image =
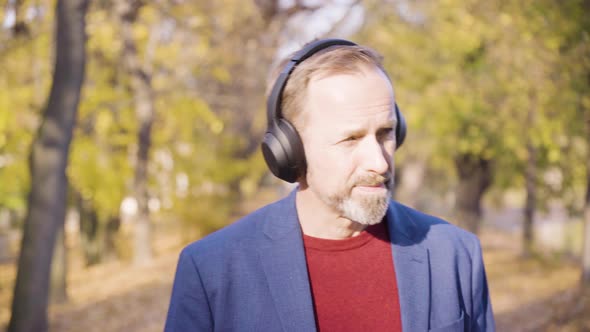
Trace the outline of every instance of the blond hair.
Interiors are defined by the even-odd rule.
[[[290,122],[299,130],[304,126],[304,117],[302,117],[304,103],[307,93],[307,88],[309,83],[312,78],[322,78],[333,75],[344,74],[353,74],[361,72],[368,67],[374,67],[380,70],[389,78],[382,64],[383,57],[373,49],[362,46],[353,46],[335,45],[322,50],[316,53],[296,66],[290,76],[282,93],[281,104],[281,112],[280,116]],[[267,99],[280,72],[287,64],[291,59],[294,54],[282,60],[275,68],[272,73],[266,92]]]

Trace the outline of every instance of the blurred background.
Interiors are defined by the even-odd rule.
[[[266,126],[264,90],[271,65],[314,38],[335,37],[350,39],[380,51],[393,81],[397,101],[409,124],[409,137],[396,155],[396,200],[439,217],[443,217],[480,235],[499,331],[590,331],[590,8],[590,0],[548,0],[526,1],[488,0],[238,0],[197,1],[179,0],[6,0],[0,4],[0,326],[0,330],[21,331],[17,326],[48,326],[50,331],[159,331],[163,329],[177,257],[183,246],[286,194],[291,188],[268,173],[258,147]]]

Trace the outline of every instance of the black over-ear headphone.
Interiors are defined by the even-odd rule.
[[[281,111],[282,93],[290,75],[297,65],[317,52],[324,49],[335,45],[356,46],[353,42],[340,39],[323,39],[309,43],[294,55],[280,73],[267,100],[267,129],[261,147],[265,161],[273,174],[279,178],[291,183],[295,182],[299,176],[305,172],[306,166],[305,155],[302,142],[294,126],[288,121],[282,117]],[[396,148],[401,147],[406,135],[406,123],[396,103],[395,110],[397,119],[396,134]]]

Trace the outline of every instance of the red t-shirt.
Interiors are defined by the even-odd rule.
[[[364,332],[375,331],[401,331],[400,305],[390,243],[386,224],[384,222],[369,227],[356,237],[340,240],[321,239],[304,235],[304,242],[318,331],[360,331]]]

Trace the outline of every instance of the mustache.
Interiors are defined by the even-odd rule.
[[[378,174],[371,173],[369,174],[357,177],[354,182],[355,185],[366,186],[375,186],[379,185],[384,184],[388,186],[391,180],[391,176],[386,176]]]

